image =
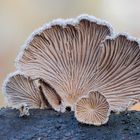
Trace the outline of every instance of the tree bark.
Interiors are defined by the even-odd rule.
[[[78,122],[75,118],[73,112],[59,113],[52,110],[40,110],[36,109],[30,110],[30,116],[21,118],[19,117],[19,113],[17,110],[13,110],[8,108],[2,108],[0,111],[0,140],[95,140],[93,139],[100,140],[140,140],[140,112],[133,111],[125,113],[117,114],[111,114],[110,118],[108,123],[102,126],[98,127],[90,125],[87,125],[79,123]]]

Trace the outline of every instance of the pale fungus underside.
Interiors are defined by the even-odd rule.
[[[139,41],[125,34],[115,34],[112,27],[106,22],[87,15],[82,15],[75,19],[65,20],[56,20],[51,23],[47,24],[32,34],[27,41],[16,59],[16,72],[8,77],[5,82],[3,87],[8,105],[14,108],[18,108],[21,112],[21,115],[28,115],[28,108],[38,108],[42,109],[50,107],[57,111],[63,112],[67,110],[70,111],[75,111],[75,115],[78,121],[89,124],[99,125],[107,123],[110,111],[121,112],[126,110],[133,105],[140,102],[140,54]],[[90,109],[91,105],[94,109]]]
[[[91,92],[85,97],[81,97],[77,102],[75,108],[75,116],[79,122],[85,123],[88,124],[95,124],[93,125],[99,126],[103,124],[107,123],[107,122],[109,118],[108,118],[110,114],[109,104],[106,99],[103,95],[96,91],[97,92]]]

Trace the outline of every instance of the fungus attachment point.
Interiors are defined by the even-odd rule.
[[[71,107],[67,106],[66,109],[66,111],[70,112],[71,111]]]
[[[99,126],[103,124],[107,123],[107,122],[109,118],[110,113],[109,104],[106,99],[103,95],[96,91],[97,92],[90,92],[87,97],[84,97],[80,98],[76,104],[75,109],[75,116],[78,121],[86,124],[92,124],[98,126]]]
[[[29,110],[29,106],[28,108],[27,104],[23,104],[19,105],[19,108],[18,108],[20,112],[19,118],[20,117],[29,116],[30,115]]]

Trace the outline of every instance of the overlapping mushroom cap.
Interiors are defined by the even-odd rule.
[[[40,85],[41,90],[33,91],[32,96],[36,93],[38,94],[38,99],[40,102],[40,91],[43,93],[43,98],[47,99],[48,103],[57,111],[63,112],[67,108],[74,110],[80,98],[81,102],[85,96],[91,91],[97,91],[101,94],[97,100],[102,96],[109,104],[109,110],[117,112],[124,111],[134,104],[140,101],[140,53],[139,43],[134,39],[130,38],[126,35],[121,34],[115,35],[114,34],[109,24],[100,20],[94,18],[93,16],[83,15],[75,19],[67,20],[56,20],[51,23],[46,25],[31,35],[16,59],[16,69],[26,77],[31,77],[32,82],[25,80],[25,83],[31,83],[36,79],[41,80]],[[15,99],[17,103],[23,100],[23,96],[27,97],[28,92],[19,92],[23,88],[14,84],[15,89],[19,89],[17,93],[12,89],[9,90],[9,86],[15,77],[11,78],[11,80],[4,85],[7,97],[11,103],[11,107],[15,105]],[[35,105],[27,101],[28,105],[30,103],[33,107],[37,107]],[[101,121],[100,124],[101,124],[107,121]],[[18,94],[19,98],[14,96]]]
[[[51,87],[49,87],[51,86],[47,84],[43,81],[41,80],[39,81],[40,85],[40,86],[44,95],[51,107],[55,110],[61,112],[59,111],[64,112],[65,110],[62,105],[61,103],[62,101],[60,97],[55,90]]]
[[[13,108],[17,108],[21,105],[27,104],[26,105],[30,108],[46,108],[48,105],[44,98],[39,89],[34,81],[28,77],[26,77],[20,73],[18,72],[16,72],[9,75],[7,80],[5,82],[5,88],[4,86],[6,101],[7,99],[8,106],[12,106]]]
[[[100,58],[98,62],[98,71],[96,75],[96,88],[95,89],[100,92],[107,98],[110,103],[111,110],[118,112],[123,111],[127,109],[140,101],[140,50],[139,43],[134,39],[131,38],[126,35],[122,34],[118,35],[114,36],[116,37],[106,39],[103,43],[101,47],[100,56]]]

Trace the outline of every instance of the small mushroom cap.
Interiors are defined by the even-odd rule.
[[[109,104],[104,96],[98,92],[96,92],[98,91],[94,92],[93,91],[89,93],[87,97],[81,97],[77,102],[75,108],[75,116],[78,121],[86,124],[90,124],[94,125],[99,126],[103,124],[107,123],[107,122],[109,118],[110,113]]]
[[[4,94],[8,104],[8,106],[15,108],[20,109],[20,106],[25,104],[27,106],[30,108],[39,108],[44,109],[42,108],[47,108],[48,104],[45,100],[40,91],[37,87],[35,83],[31,78],[27,77],[26,77],[20,73],[19,72],[15,72],[15,73],[9,75],[6,80],[4,84]]]
[[[39,81],[39,82],[42,89],[42,91],[48,102],[54,110],[59,111],[61,111],[62,103],[61,105],[62,101],[61,103],[61,98],[60,97],[52,87],[49,86],[51,85],[49,85],[42,80]]]

